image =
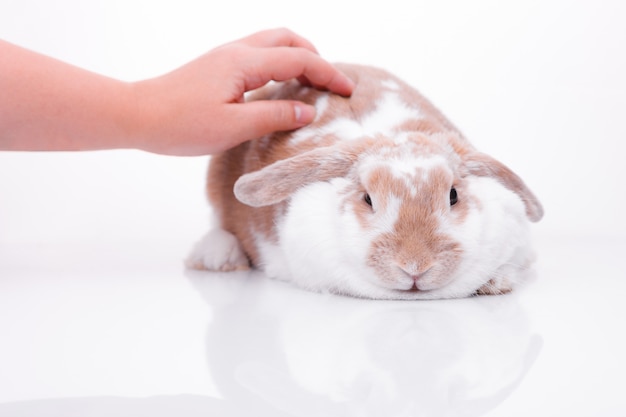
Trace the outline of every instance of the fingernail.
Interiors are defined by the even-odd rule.
[[[347,76],[344,75],[347,81],[346,82],[347,85],[351,93],[356,87],[356,84],[352,79]]]
[[[315,107],[301,103],[296,103],[294,106],[294,111],[296,120],[298,123],[305,124],[311,123],[315,119],[316,111]]]
[[[340,83],[340,86],[337,87],[337,93],[345,97],[350,97],[356,87],[356,83],[350,78],[346,75],[342,73],[341,72],[341,77],[342,79]]]

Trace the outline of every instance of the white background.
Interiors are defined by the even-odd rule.
[[[0,38],[109,76],[130,81],[160,75],[218,45],[268,27],[286,26],[310,39],[328,60],[373,64],[391,70],[425,93],[480,149],[502,160],[521,175],[545,204],[546,218],[536,229],[538,234],[615,237],[626,236],[626,225],[622,213],[626,199],[621,187],[626,171],[622,161],[626,129],[623,119],[626,112],[626,3],[617,0],[571,1],[388,1],[381,3],[325,1],[302,3],[284,1],[110,0],[106,1],[59,0],[0,0]],[[206,158],[177,158],[152,155],[134,151],[107,151],[88,153],[0,153],[0,243],[25,242],[160,241],[192,242],[205,228],[207,210],[203,192]]]
[[[309,3],[281,1],[0,0],[0,38],[112,77],[132,81],[162,74],[218,45],[268,27],[287,26],[310,39],[329,60],[372,64],[387,68],[420,89],[482,150],[504,161],[522,176],[544,203],[547,217],[535,227],[538,257],[536,281],[512,295],[426,303],[381,302],[313,294],[258,276],[184,272],[181,260],[194,241],[206,230],[208,210],[203,193],[207,158],[173,158],[132,151],[72,153],[0,153],[0,416],[112,416],[330,416],[485,415],[492,417],[543,416],[623,416],[626,335],[620,322],[626,314],[626,271],[622,259],[626,250],[623,143],[626,139],[626,2],[616,0],[420,1],[349,2],[322,0]]]

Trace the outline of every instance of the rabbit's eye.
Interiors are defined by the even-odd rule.
[[[363,198],[366,203],[371,207],[372,205],[372,203],[370,195],[367,193],[365,193],[364,198]]]
[[[450,191],[450,204],[451,206],[456,204],[458,201],[458,197],[456,189],[453,186]]]

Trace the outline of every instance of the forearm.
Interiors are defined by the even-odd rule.
[[[0,40],[0,150],[88,150],[132,147],[133,132],[137,124],[137,113],[133,96],[132,85],[96,74],[21,48]]]

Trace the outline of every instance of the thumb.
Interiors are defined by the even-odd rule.
[[[264,135],[278,131],[286,131],[296,129],[304,126],[310,123],[314,120],[316,113],[316,108],[298,101],[282,100],[261,100],[238,104],[242,119],[246,121],[241,125],[241,136],[251,139],[260,137]]]

